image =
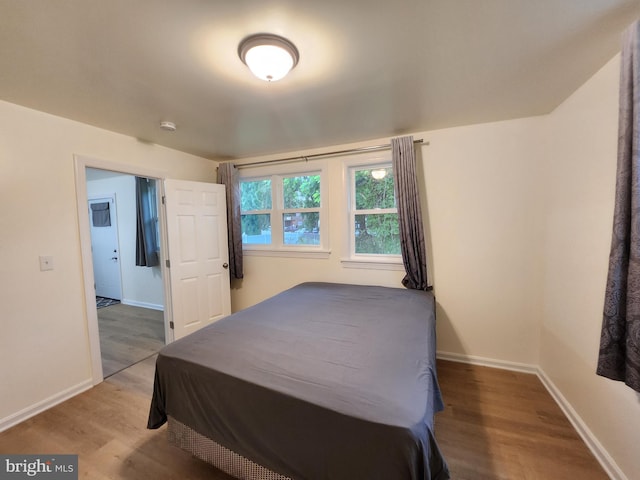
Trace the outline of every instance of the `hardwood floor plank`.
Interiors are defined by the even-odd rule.
[[[455,480],[537,480],[560,479],[600,480],[607,476],[538,379],[532,375],[450,362],[438,361],[438,372],[446,407],[444,411],[436,415],[435,435]],[[152,390],[156,355],[112,376],[99,385],[0,434],[0,453],[79,453],[80,479],[124,479],[139,480],[192,479],[233,480],[229,476],[168,443],[166,437],[166,426],[156,430],[146,430],[146,424]]]
[[[447,361],[438,361],[438,376],[446,407],[444,411],[436,415],[436,437],[443,453],[448,462],[454,479],[526,479],[579,478],[583,480],[607,479],[608,477],[556,403],[535,375]]]
[[[0,452],[17,454],[64,453],[79,455],[79,479],[122,479],[141,480],[190,479],[233,480],[229,476],[183,451],[167,443],[166,426],[156,430],[147,430],[146,425],[153,382],[155,356],[114,375],[95,387],[0,434]]]
[[[100,337],[101,354],[104,378],[108,377],[156,353],[165,345],[164,330],[164,315],[162,311],[122,304],[117,304],[111,306],[98,309],[98,321]]]

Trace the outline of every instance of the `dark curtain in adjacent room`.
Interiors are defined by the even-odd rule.
[[[159,252],[157,218],[157,205],[155,180],[139,177],[135,177],[136,191],[136,211],[137,215],[136,244],[136,265],[150,267],[159,265]]]

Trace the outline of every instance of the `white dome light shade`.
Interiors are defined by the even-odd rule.
[[[259,78],[266,81],[276,81],[282,79],[297,64],[299,57],[298,51],[292,43],[281,37],[269,34],[257,34],[246,38],[241,42],[238,49],[238,53],[241,59],[249,68],[254,75]]]
[[[386,177],[387,172],[385,168],[380,168],[382,169],[376,169],[371,171],[371,174],[374,179],[379,180],[380,180]]]
[[[261,45],[250,48],[245,55],[245,62],[254,75],[262,80],[273,81],[279,80],[285,76],[290,71],[293,66],[293,59],[289,53],[283,49],[279,47],[271,45]]]

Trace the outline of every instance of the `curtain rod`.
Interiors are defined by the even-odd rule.
[[[252,166],[264,165],[269,164],[290,162],[298,160],[304,160],[306,161],[324,157],[335,156],[351,153],[355,153],[391,149],[391,144],[382,144],[384,145],[379,145],[355,148],[343,150],[321,153],[306,155],[301,155],[278,159],[253,162],[237,165],[237,168],[240,169]],[[421,139],[414,140],[414,144],[422,144],[429,145],[429,142],[425,142]]]

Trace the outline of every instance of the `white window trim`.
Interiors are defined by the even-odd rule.
[[[276,249],[272,248],[268,249],[264,248],[248,248],[246,244],[243,248],[243,254],[246,256],[280,257],[286,257],[314,259],[326,259],[330,257],[331,251],[329,250],[320,250],[310,251],[306,246],[304,250],[299,249],[295,250],[281,249]],[[260,245],[251,245],[251,247],[258,246]]]
[[[289,164],[248,168],[240,170],[240,181],[266,179],[272,179],[272,210],[260,211],[254,211],[250,213],[271,213],[272,245],[248,244],[243,244],[243,253],[248,256],[283,257],[314,258],[329,258],[331,251],[329,247],[329,205],[328,170],[326,160],[316,160],[303,164]],[[307,211],[319,211],[321,220],[320,237],[320,245],[313,246],[284,244],[282,238],[274,236],[283,231],[282,215],[291,212],[304,212]],[[285,209],[283,204],[282,179],[286,177],[309,175],[314,173],[321,175],[320,188],[321,204],[319,209]]]
[[[356,169],[364,167],[375,167],[391,165],[391,152],[386,152],[364,155],[360,154],[356,157],[348,157],[343,160],[343,195],[342,204],[346,206],[343,215],[342,223],[345,227],[343,237],[343,256],[340,261],[344,268],[374,269],[383,270],[405,270],[401,255],[377,255],[355,254],[355,207],[353,196],[355,189],[355,176],[352,172]],[[370,213],[389,213],[388,209],[370,210]],[[369,210],[361,210],[357,213],[367,213]]]

